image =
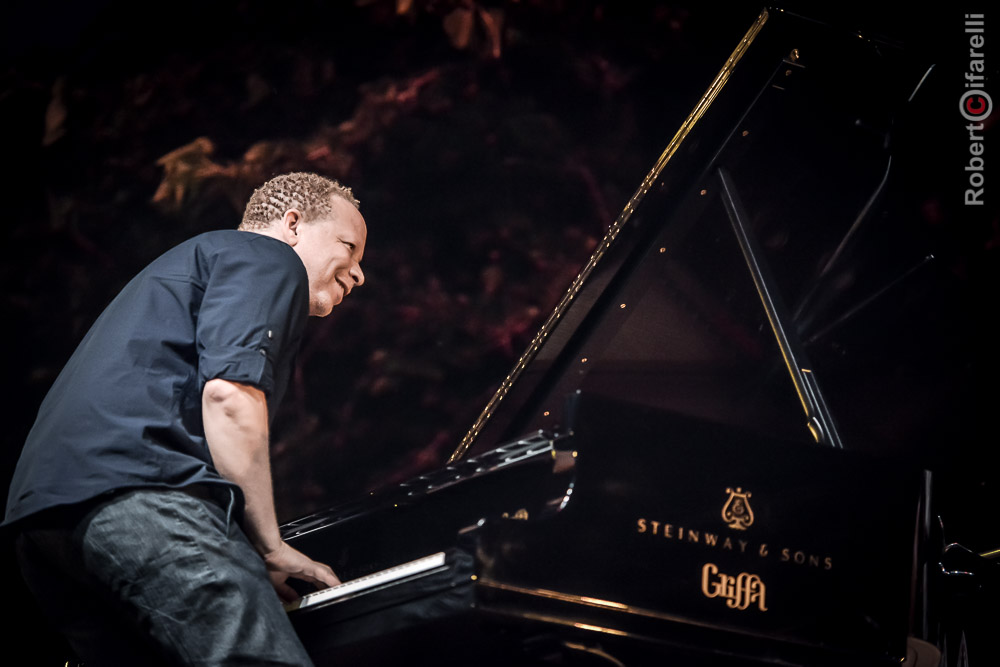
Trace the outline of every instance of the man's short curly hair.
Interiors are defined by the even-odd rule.
[[[307,222],[332,215],[332,196],[339,196],[359,209],[360,203],[353,195],[351,189],[332,179],[306,172],[294,172],[274,177],[255,190],[246,207],[239,230],[254,230],[268,227],[272,221],[282,218],[285,212],[293,208],[297,209],[303,214],[303,221]]]

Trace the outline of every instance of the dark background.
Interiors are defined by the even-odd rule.
[[[6,471],[12,465],[42,396],[97,314],[138,270],[166,249],[203,230],[235,227],[251,190],[276,172],[308,169],[338,178],[355,188],[369,226],[365,287],[324,320],[314,320],[273,437],[279,511],[285,519],[359,494],[372,487],[441,463],[460,438],[751,22],[760,7],[720,16],[661,3],[616,10],[613,3],[524,2],[475,5],[419,2],[400,15],[395,2],[295,3],[280,8],[249,3],[171,3],[153,25],[126,3],[104,2],[71,11],[53,3],[24,7],[23,30],[6,43],[15,63],[5,70],[3,109],[13,179],[3,250],[5,317],[19,352],[4,359],[15,387],[3,450]],[[500,36],[490,36],[484,16],[504,25]],[[472,25],[468,45],[460,41],[462,21]]]
[[[0,111],[5,165],[1,261],[6,425],[0,443],[0,479],[7,480],[44,393],[95,317],[134,273],[166,249],[204,230],[236,227],[251,189],[278,172],[307,169],[340,179],[354,188],[369,226],[365,285],[325,320],[313,320],[273,436],[273,463],[279,516],[291,519],[442,464],[760,10],[756,3],[690,6],[671,2],[357,0],[353,2],[174,2],[150,7],[110,0],[73,3],[16,2],[4,29],[0,65]],[[997,207],[972,214],[956,204],[957,176],[966,144],[953,119],[954,91],[949,89],[910,136],[912,186],[924,223],[938,230],[940,248],[988,312],[996,308]],[[855,2],[799,9],[904,45],[915,61],[964,68],[959,8],[948,14],[944,26]],[[971,502],[987,502],[996,482],[985,464],[969,481]]]

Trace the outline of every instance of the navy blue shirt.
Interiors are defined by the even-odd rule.
[[[273,417],[286,387],[308,315],[308,281],[305,268],[290,245],[260,234],[232,230],[205,233],[171,249],[139,273],[106,308],[73,354],[43,402],[18,463],[9,492],[4,526],[47,508],[78,503],[118,489],[141,487],[177,488],[196,483],[230,484],[215,471],[204,435],[201,404],[203,385],[213,377],[256,386],[266,394],[269,417]]]

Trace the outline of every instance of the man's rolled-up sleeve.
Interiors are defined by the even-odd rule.
[[[279,368],[292,362],[308,313],[308,282],[304,268],[292,249],[279,241],[263,237],[252,242],[228,249],[214,258],[197,318],[197,334],[199,385],[202,390],[209,380],[217,378],[256,386],[270,396],[275,390],[275,380]]]
[[[232,346],[215,346],[202,349],[199,360],[200,385],[203,387],[209,380],[217,378],[256,386],[269,394],[273,389],[273,374],[266,350]]]

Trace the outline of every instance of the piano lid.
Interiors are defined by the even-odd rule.
[[[953,386],[963,378],[962,368],[947,362],[930,367],[923,363],[928,345],[954,345],[957,314],[947,309],[947,287],[917,224],[902,214],[899,165],[893,163],[893,126],[924,73],[905,62],[898,48],[776,10],[765,10],[755,21],[560,302],[451,457],[452,461],[534,428],[561,429],[564,398],[580,390],[795,441],[820,442],[879,451],[926,445],[948,428],[948,413],[962,397],[940,397],[932,387],[946,377]]]

